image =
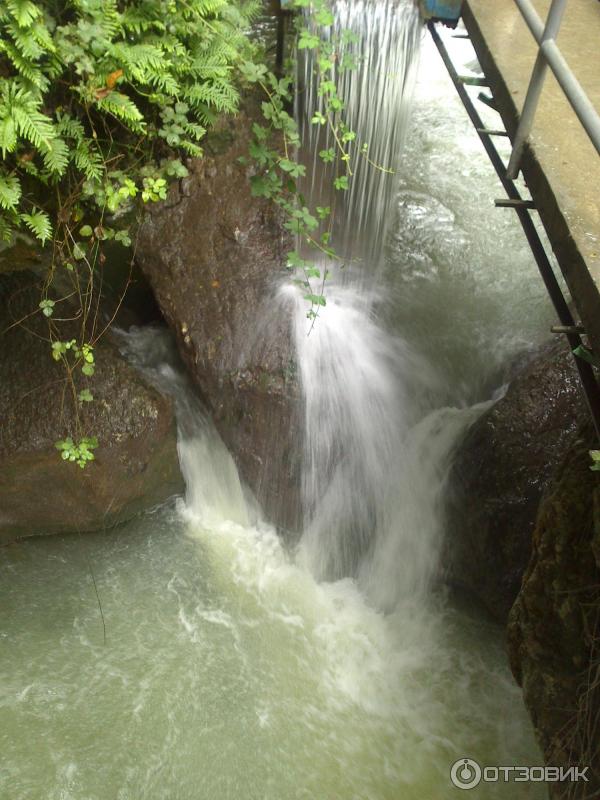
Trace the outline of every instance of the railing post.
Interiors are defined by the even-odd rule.
[[[525,143],[530,135],[535,115],[541,94],[548,66],[542,47],[547,41],[554,40],[558,34],[566,6],[568,0],[553,0],[539,47],[538,53],[531,77],[519,124],[515,136],[512,153],[507,170],[507,177],[512,180],[516,179],[519,169]]]

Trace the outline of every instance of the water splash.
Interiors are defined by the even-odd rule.
[[[333,34],[339,39],[347,29],[355,36],[346,49],[357,61],[357,69],[335,73],[338,92],[345,104],[344,119],[357,136],[354,148],[356,171],[335,210],[334,246],[353,264],[331,271],[326,290],[327,303],[314,325],[306,319],[306,308],[299,294],[287,287],[282,294],[295,297],[295,338],[305,406],[305,449],[303,486],[305,529],[299,553],[318,578],[332,580],[348,575],[358,577],[379,605],[389,607],[401,596],[412,597],[426,589],[435,570],[435,552],[441,521],[438,511],[442,469],[457,434],[469,421],[459,414],[450,434],[433,436],[435,421],[418,429],[420,437],[413,430],[416,423],[435,407],[436,377],[428,363],[404,342],[388,332],[377,317],[386,292],[379,276],[388,221],[398,183],[396,175],[409,116],[410,96],[418,49],[420,25],[414,3],[377,0],[353,3],[342,0],[333,4]],[[332,174],[320,167],[317,151],[331,144],[332,132],[310,122],[323,105],[314,76],[314,54],[308,53],[301,64],[305,90],[300,92],[297,107],[306,161],[313,160],[309,172],[313,178],[307,190],[311,204],[323,203]],[[356,154],[363,142],[368,142],[369,163]],[[392,173],[375,167],[375,163],[392,168]]]

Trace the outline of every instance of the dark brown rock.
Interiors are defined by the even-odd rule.
[[[74,397],[63,368],[51,359],[47,327],[37,307],[40,295],[39,278],[27,271],[0,276],[0,543],[27,535],[97,529],[113,525],[163,501],[183,489],[177,456],[175,423],[171,399],[161,395],[124,361],[117,350],[105,338],[96,347],[96,374],[90,379],[78,373],[76,391],[88,387],[94,395],[94,402],[80,404],[80,435],[96,435],[99,441],[95,461],[82,470],[75,464],[62,461],[53,443],[68,436],[78,439]]]
[[[519,589],[531,552],[531,539],[540,500],[587,412],[571,353],[561,342],[543,349],[512,381],[505,395],[474,424],[457,450],[449,479],[448,530],[443,566],[448,582],[474,593],[496,619],[504,623]]]
[[[590,470],[589,449],[597,447],[590,427],[585,430],[569,451],[561,467],[554,485],[543,501],[534,531],[532,557],[524,577],[521,590],[510,614],[508,626],[508,647],[511,666],[518,683],[523,687],[524,698],[548,764],[562,766],[590,766],[590,783],[550,785],[551,795],[557,798],[600,798],[600,474]]]
[[[137,259],[153,289],[163,315],[175,332],[179,351],[245,481],[253,491],[269,518],[282,528],[297,529],[299,521],[299,456],[297,442],[298,396],[292,346],[290,316],[275,298],[280,281],[284,278],[288,251],[293,249],[293,242],[282,226],[281,214],[271,201],[251,197],[249,168],[239,163],[239,156],[247,156],[251,118],[245,111],[236,118],[225,121],[218,140],[218,151],[190,163],[190,173],[160,206],[150,209],[141,227],[137,249]]]

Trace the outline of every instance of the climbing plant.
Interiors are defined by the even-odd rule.
[[[253,195],[270,198],[281,207],[287,217],[285,227],[297,236],[300,247],[288,254],[288,268],[302,276],[293,279],[305,289],[304,299],[311,305],[306,315],[314,321],[327,300],[324,289],[328,273],[319,263],[341,259],[332,242],[333,207],[327,205],[308,208],[297,182],[306,175],[306,167],[295,158],[301,139],[296,122],[288,111],[296,66],[291,60],[284,77],[279,77],[265,65],[248,62],[242,65],[242,73],[248,82],[258,84],[264,95],[262,106],[264,124],[254,124],[250,155],[259,166],[259,173],[251,179]],[[358,142],[356,132],[346,123],[344,103],[338,92],[337,80],[344,72],[356,69],[357,61],[350,48],[358,39],[351,30],[334,31],[334,14],[327,0],[292,0],[291,6],[299,13],[295,17],[297,51],[312,51],[316,93],[322,100],[320,110],[316,110],[310,124],[326,128],[326,140],[332,143],[318,152],[320,160],[331,168],[333,192],[343,192],[349,189],[356,158],[363,158],[374,168],[390,172],[385,166],[373,163],[368,155],[368,142]],[[306,252],[315,254],[316,258],[305,257]]]

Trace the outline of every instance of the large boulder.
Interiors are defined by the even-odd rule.
[[[225,120],[213,146],[207,144],[205,158],[189,163],[190,175],[173,188],[165,202],[149,210],[138,236],[137,260],[150,283],[163,314],[175,333],[180,354],[214,419],[215,424],[238,466],[242,479],[252,489],[268,518],[284,529],[297,530],[300,518],[300,456],[298,444],[299,405],[290,314],[277,298],[277,289],[286,276],[287,253],[295,246],[282,225],[281,213],[271,201],[251,196],[250,169],[238,160],[248,154],[251,115],[243,111],[237,118]]]
[[[574,439],[578,427],[588,414],[582,395],[576,370],[569,350],[560,342],[544,348],[513,379],[505,395],[476,421],[457,450],[449,478],[447,538],[444,545],[443,568],[448,582],[475,595],[498,621],[504,622],[519,590],[523,574],[530,558],[532,535],[539,503],[563,456]]]
[[[52,360],[47,326],[37,307],[40,296],[40,279],[28,271],[0,275],[0,544],[28,535],[100,529],[116,524],[181,492],[183,486],[177,458],[175,421],[172,402],[149,385],[121,356],[116,348],[105,339],[96,345],[96,374],[89,379],[82,375],[77,376],[77,390],[89,387],[94,396],[94,402],[82,403],[76,414],[74,398],[62,367]],[[82,433],[96,436],[99,442],[94,461],[83,470],[75,464],[62,461],[53,443],[68,436],[77,437],[77,415]]]
[[[590,767],[589,782],[550,784],[551,796],[558,798],[600,798],[600,473],[590,471],[589,449],[598,447],[590,427],[583,431],[565,457],[551,491],[544,498],[534,531],[532,557],[524,577],[521,590],[510,614],[508,626],[508,647],[511,666],[517,682],[523,687],[524,698],[548,764],[568,767],[573,765]]]

